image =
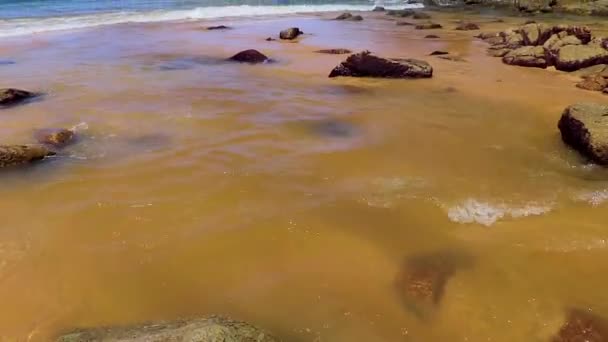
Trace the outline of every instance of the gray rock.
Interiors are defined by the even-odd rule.
[[[555,0],[515,0],[515,7],[519,10],[525,12],[529,12],[529,13],[542,11],[544,12],[552,10],[550,9],[558,2]]]
[[[36,161],[44,159],[45,157],[55,155],[55,153],[41,145],[0,145],[0,168],[30,163]]]
[[[345,61],[331,71],[329,77],[347,76],[354,77],[398,78],[428,78],[432,77],[433,69],[427,62],[413,59],[388,59],[377,57],[366,51],[349,56]]]
[[[280,32],[280,39],[287,40],[292,40],[296,39],[299,35],[303,34],[303,33],[299,28],[295,27],[291,28],[289,28]]]
[[[547,62],[545,58],[545,53],[543,47],[539,46],[524,46],[508,52],[502,59],[505,64],[521,66],[529,67],[546,68],[547,66]]]
[[[40,94],[33,93],[28,91],[12,88],[5,88],[0,90],[0,106],[10,106],[18,104],[35,97]]]
[[[608,106],[599,104],[589,103],[579,103],[566,108],[559,121],[558,125],[563,141],[583,155],[593,161],[601,165],[608,165]]]
[[[184,320],[172,322],[152,323],[129,327],[111,327],[84,329],[72,332],[59,337],[55,342],[167,342],[171,341],[188,342],[277,342],[274,337],[260,329],[247,323],[223,318],[214,317],[206,319]]]

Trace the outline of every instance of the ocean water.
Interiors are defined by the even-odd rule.
[[[230,17],[271,16],[298,13],[369,10],[374,6],[374,1],[370,0],[1,0],[0,5],[0,37],[14,36],[51,31],[82,28],[131,22],[152,22],[178,20],[194,20]],[[388,7],[416,7],[419,5],[406,5],[404,1],[388,1]]]

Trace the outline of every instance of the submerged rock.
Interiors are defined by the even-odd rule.
[[[206,28],[206,29],[210,31],[213,30],[226,30],[231,29],[231,27],[223,25],[219,25],[215,26],[210,26]]]
[[[388,59],[377,57],[366,51],[349,56],[345,61],[331,71],[329,77],[347,76],[354,77],[368,77],[391,78],[428,78],[432,77],[433,68],[427,62],[413,59]]]
[[[410,22],[404,21],[400,21],[396,22],[396,25],[399,26],[415,26],[416,24]]]
[[[350,50],[346,49],[324,49],[316,51],[317,53],[330,54],[348,54],[352,53]]]
[[[449,53],[450,52],[437,50],[432,52],[428,55],[432,56],[443,55],[448,55]]]
[[[75,131],[68,129],[44,129],[36,131],[34,135],[36,139],[40,144],[53,146],[54,147],[62,147],[72,142],[75,136]]]
[[[347,12],[343,13],[334,19],[337,20],[346,20],[351,18],[354,16],[350,13]]]
[[[292,40],[296,38],[303,33],[299,28],[295,27],[291,28],[289,28],[280,32],[280,39],[287,40]]]
[[[565,143],[576,150],[584,156],[597,163],[603,165],[608,165],[608,106],[591,103],[579,103],[566,108],[561,117],[558,123],[558,127],[561,133],[562,139]]]
[[[506,64],[529,67],[546,68],[547,66],[547,62],[545,58],[545,53],[543,47],[539,46],[524,46],[511,51],[505,54],[502,61]]]
[[[17,165],[30,163],[36,161],[44,159],[45,157],[55,155],[55,153],[41,145],[0,145],[0,168]]]
[[[230,58],[228,59],[230,60],[243,63],[248,63],[252,64],[263,63],[269,61],[268,57],[256,50],[250,49],[251,50],[246,50],[238,53]]]
[[[454,29],[457,30],[465,31],[474,30],[479,30],[480,28],[477,24],[469,22],[464,22],[466,23],[461,23]]]
[[[415,29],[420,30],[436,29],[440,29],[443,27],[439,24],[435,23],[427,23],[423,24],[419,24],[415,26]]]
[[[391,10],[387,11],[387,15],[391,16],[402,17],[409,17],[414,15],[415,13],[416,12],[410,9],[405,9],[403,10]]]
[[[223,318],[213,317],[206,319],[183,320],[177,321],[145,324],[129,327],[109,327],[85,329],[72,332],[58,337],[57,342],[102,342],[107,341],[136,342],[162,342],[169,341],[192,342],[274,342],[279,341],[266,332],[250,324]]]
[[[587,90],[596,91],[602,91],[607,88],[608,88],[608,79],[607,79],[600,75],[593,75],[595,76],[590,76],[586,78],[577,84],[576,87]]]
[[[557,334],[552,340],[552,342],[601,342],[608,341],[608,322],[604,319],[592,313],[592,312],[579,309],[571,309],[567,314],[566,321]]]
[[[9,106],[18,104],[24,101],[38,96],[38,94],[23,90],[11,88],[0,89],[0,106]]]
[[[431,16],[428,14],[424,12],[415,12],[412,17],[414,18],[412,19],[431,19]]]

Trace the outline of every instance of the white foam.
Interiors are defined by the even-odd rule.
[[[251,6],[247,5],[235,6],[202,7],[186,10],[161,10],[142,12],[128,12],[100,13],[93,15],[83,15],[64,17],[4,19],[0,21],[0,37],[16,36],[37,33],[62,30],[77,29],[123,23],[135,23],[222,18],[282,15],[300,13],[351,11],[368,11],[372,9],[373,5],[348,5],[329,4],[325,5],[301,5],[279,6]],[[413,8],[423,7],[421,4],[399,5],[400,9],[406,7]]]
[[[508,218],[514,219],[532,216],[536,216],[544,214],[552,210],[551,205],[540,205],[536,203],[528,203],[522,206],[509,206],[502,203],[498,204],[494,204],[486,202],[481,202],[475,199],[467,199],[462,203],[448,209],[448,216],[451,221],[461,223],[478,223],[486,226],[490,226],[500,220]]]
[[[596,207],[602,204],[608,200],[608,189],[603,189],[605,190],[601,190],[586,192],[579,194],[576,198],[576,200],[582,201],[586,202],[590,204],[594,207]]]

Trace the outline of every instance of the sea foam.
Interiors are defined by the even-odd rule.
[[[369,11],[374,6],[366,5],[351,5],[328,4],[324,5],[300,5],[278,6],[252,6],[248,5],[234,6],[201,7],[185,10],[160,10],[141,12],[120,12],[100,13],[92,15],[83,15],[60,17],[36,18],[25,18],[0,20],[0,37],[6,37],[61,30],[79,29],[107,25],[125,23],[136,23],[204,19],[239,17],[272,16],[302,13],[349,11]],[[400,9],[406,7],[413,8],[422,7],[420,4],[400,5]]]
[[[475,199],[468,199],[461,203],[448,209],[448,216],[451,221],[459,223],[478,223],[486,226],[490,226],[502,219],[515,219],[524,217],[541,215],[551,211],[552,205],[542,205],[535,203],[529,203],[518,206],[512,206],[501,203],[494,203],[482,202]]]

